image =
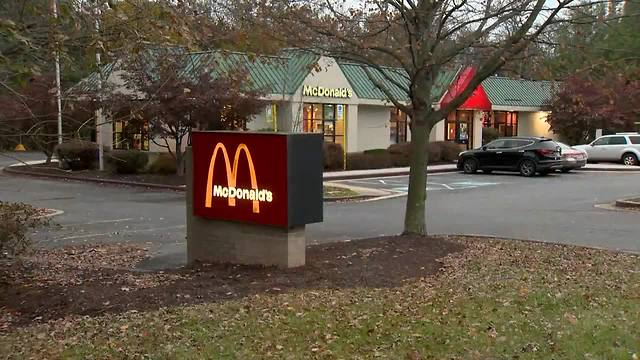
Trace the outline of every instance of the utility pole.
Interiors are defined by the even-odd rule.
[[[97,40],[96,45],[96,64],[98,71],[98,107],[95,112],[96,126],[96,142],[98,146],[99,170],[104,172],[104,149],[103,145],[102,132],[101,130],[104,123],[103,116],[102,100],[103,80],[103,76],[101,66],[101,53],[102,43],[100,35],[100,22],[99,18],[101,13],[100,10],[100,4],[99,0],[96,0],[95,15],[95,28]]]
[[[60,63],[58,47],[58,42],[56,39],[55,44],[54,54],[55,62],[56,90],[57,112],[58,138],[58,144],[61,144],[63,140],[62,131],[62,119],[61,92],[60,67]],[[57,28],[58,18],[58,13],[57,0],[52,0],[52,8],[53,16],[55,20],[55,25]],[[57,36],[56,32],[53,36]]]

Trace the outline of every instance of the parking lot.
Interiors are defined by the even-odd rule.
[[[468,175],[457,173],[429,174],[427,211],[428,231],[432,234],[477,234],[574,244],[640,252],[640,237],[637,232],[640,213],[605,210],[594,206],[630,196],[637,196],[640,191],[640,174],[632,173],[584,172],[524,178],[516,174],[502,173]],[[58,226],[35,235],[41,246],[57,246],[98,242],[135,242],[147,244],[159,258],[160,265],[184,262],[185,220],[185,205],[184,192],[153,191],[149,189],[19,177],[0,174],[0,199],[6,201],[23,201],[39,206],[57,209],[64,212],[54,219]],[[377,178],[339,181],[351,185],[389,190],[397,194],[396,198],[367,202],[324,203],[324,222],[307,226],[307,239],[309,243],[322,243],[395,234],[402,232],[408,176]]]
[[[429,175],[426,189],[429,191],[456,191],[476,189],[489,186],[496,186],[508,183],[510,179],[508,177],[499,179],[494,176],[483,178],[456,173],[449,173],[445,174],[435,174]],[[408,192],[408,176],[394,176],[392,177],[385,177],[369,179],[359,179],[336,181],[339,183],[362,187],[372,188],[402,193]]]

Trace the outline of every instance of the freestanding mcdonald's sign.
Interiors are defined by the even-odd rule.
[[[193,215],[203,218],[265,225],[288,228],[322,221],[322,136],[318,134],[297,134],[250,132],[193,132],[192,137],[192,171]]]

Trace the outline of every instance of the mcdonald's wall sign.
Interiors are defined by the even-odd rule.
[[[204,131],[192,133],[193,199],[193,215],[211,219],[244,222],[288,228],[323,221],[322,150],[322,134],[298,134],[254,132]]]

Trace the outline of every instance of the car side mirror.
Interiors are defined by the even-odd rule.
[[[482,149],[484,151],[488,150],[487,149],[487,146],[482,146],[481,150]]]
[[[592,144],[588,144],[593,147],[594,145],[594,143],[590,143]]]

